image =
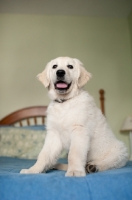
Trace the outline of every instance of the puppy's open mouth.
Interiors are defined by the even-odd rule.
[[[68,90],[70,88],[71,84],[72,83],[69,84],[63,81],[58,81],[53,85],[55,85],[55,89],[60,90]]]

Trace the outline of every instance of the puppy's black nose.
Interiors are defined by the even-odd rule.
[[[64,77],[65,73],[65,71],[63,70],[58,70],[56,73],[57,76],[61,78]]]

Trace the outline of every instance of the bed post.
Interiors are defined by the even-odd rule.
[[[102,89],[99,90],[100,96],[100,107],[102,111],[102,112],[105,116],[105,108],[104,104],[105,98],[104,97],[105,91]]]

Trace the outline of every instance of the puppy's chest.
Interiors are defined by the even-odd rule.
[[[68,124],[69,120],[70,116],[71,118],[71,113],[72,111],[71,106],[70,104],[56,103],[52,105],[48,108],[48,118],[47,122],[53,127],[55,128],[56,127],[58,129],[65,129],[69,123]]]
[[[71,113],[71,109],[70,105],[64,105],[60,104],[58,105],[54,105],[48,108],[47,123],[47,128],[52,130],[56,132],[55,133],[59,134],[60,137],[64,148],[68,149],[70,144],[70,140],[71,126],[71,121],[73,120],[70,120]]]

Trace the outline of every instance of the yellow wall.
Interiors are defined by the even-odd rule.
[[[75,57],[81,60],[86,68],[93,74],[93,77],[85,88],[94,96],[98,105],[99,105],[98,96],[98,91],[100,88],[104,88],[106,92],[106,116],[109,123],[118,138],[124,141],[127,146],[129,146],[129,139],[128,134],[122,134],[119,132],[122,122],[127,115],[132,114],[132,88],[132,73],[131,52],[130,37],[129,24],[127,19],[94,18],[71,16],[55,16],[33,15],[1,14],[0,17],[0,96],[0,118],[4,117],[5,115],[22,107],[34,105],[44,105],[49,103],[47,92],[43,87],[36,79],[36,75],[44,69],[46,63],[52,59],[59,56],[66,56]]]

